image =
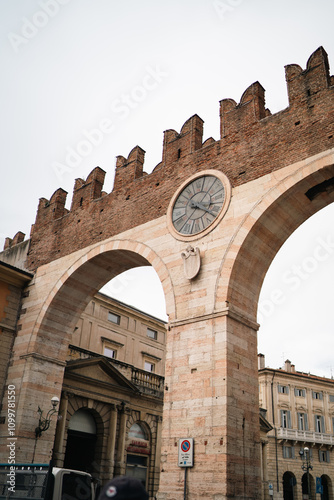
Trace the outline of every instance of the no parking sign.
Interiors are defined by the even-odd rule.
[[[182,438],[184,439],[179,439],[178,454],[178,465],[181,467],[192,467],[193,465],[193,455],[194,457],[193,448],[194,450],[193,442],[193,438]]]

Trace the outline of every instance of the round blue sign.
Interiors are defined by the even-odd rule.
[[[186,440],[181,443],[181,450],[184,452],[188,452],[190,450],[190,446],[191,446],[189,441],[187,440]]]

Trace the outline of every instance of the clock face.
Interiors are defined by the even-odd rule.
[[[220,178],[214,175],[207,174],[196,178],[187,184],[175,200],[172,210],[172,223],[176,231],[182,235],[194,235],[201,232],[210,226],[216,219],[223,208],[226,196],[224,184]]]

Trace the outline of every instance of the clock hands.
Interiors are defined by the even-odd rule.
[[[192,209],[193,208],[198,208],[210,214],[215,217],[216,215],[216,214],[207,208],[201,203],[199,202],[191,201],[190,205]]]

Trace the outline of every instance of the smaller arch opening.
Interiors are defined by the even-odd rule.
[[[151,451],[150,446],[150,437],[144,427],[140,422],[134,422],[130,428],[128,434],[128,442],[126,462],[126,476],[134,477],[141,481],[144,487],[147,488],[147,480],[150,456]]]
[[[64,462],[64,467],[70,469],[93,472],[93,466],[95,455],[97,436],[97,428],[95,419],[90,411],[86,409],[79,409],[71,417],[68,428],[66,450]]]
[[[296,479],[294,474],[290,471],[286,471],[283,475],[283,496],[284,500],[294,500],[295,496]]]

